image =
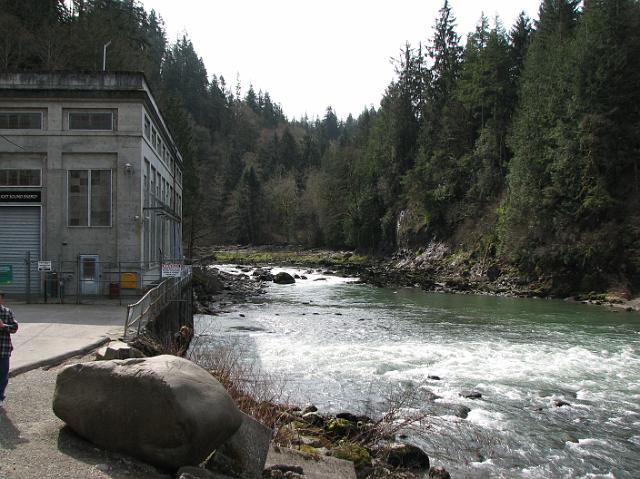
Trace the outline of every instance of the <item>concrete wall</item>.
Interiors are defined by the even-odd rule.
[[[10,138],[23,149],[13,148],[14,152],[0,152],[0,168],[42,168],[43,247],[43,258],[57,260],[72,261],[80,254],[97,254],[106,261],[128,261],[140,258],[142,225],[140,152],[142,148],[142,125],[140,120],[143,108],[140,103],[59,101],[55,100],[32,101],[0,101],[0,108],[41,108],[47,111],[45,129],[41,131],[20,130],[11,132]],[[112,171],[112,227],[67,227],[67,172],[71,169],[108,169]],[[65,130],[64,110],[77,108],[112,109],[117,110],[117,130],[105,132]],[[132,174],[127,174],[126,163],[133,165]],[[20,187],[21,190],[33,188]]]
[[[145,234],[150,234],[147,218],[154,215],[156,223],[173,221],[179,224],[181,213],[176,215],[161,203],[157,211],[144,210],[144,176],[146,159],[179,196],[183,194],[177,179],[183,164],[142,75],[135,73],[55,74],[0,74],[0,109],[41,111],[43,115],[42,130],[0,130],[5,139],[0,139],[0,168],[42,169],[42,187],[15,187],[19,191],[42,190],[42,259],[65,265],[64,269],[70,272],[65,289],[66,294],[74,293],[78,272],[74,266],[79,254],[98,255],[103,275],[100,293],[108,293],[109,282],[119,282],[118,271],[135,271],[141,281],[143,269],[158,269],[156,265],[145,263]],[[111,226],[88,227],[68,225],[68,170],[111,170]],[[114,112],[114,131],[81,131],[68,129],[68,111],[77,109],[106,110]],[[171,156],[165,155],[144,134],[145,117],[152,124]],[[181,257],[181,248],[173,248]],[[4,192],[12,189],[7,187],[0,187]]]

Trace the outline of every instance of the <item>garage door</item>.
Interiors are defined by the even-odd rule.
[[[37,268],[37,261],[40,257],[41,247],[41,212],[40,207],[0,206],[0,289],[15,297],[24,297],[26,293],[27,275],[27,266],[25,260],[28,251],[31,255],[31,296],[38,295],[40,288],[40,274]]]

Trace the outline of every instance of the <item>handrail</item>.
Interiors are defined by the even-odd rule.
[[[167,278],[159,284],[151,289],[139,300],[135,303],[128,305],[127,310],[124,328],[124,339],[126,339],[130,333],[135,333],[135,337],[139,335],[143,327],[150,321],[158,317],[163,310],[167,307],[169,303],[179,297],[185,284],[191,281],[191,271],[187,271],[183,276],[176,278]],[[137,329],[131,327],[137,325]]]

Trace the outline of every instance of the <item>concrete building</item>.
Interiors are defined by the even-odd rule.
[[[0,74],[0,289],[19,295],[43,296],[45,292],[55,295],[61,282],[64,294],[99,295],[112,294],[120,288],[138,290],[159,276],[160,264],[182,259],[182,159],[142,73],[102,73],[89,74],[63,73],[36,73]]]

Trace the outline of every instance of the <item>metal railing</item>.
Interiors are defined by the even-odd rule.
[[[190,268],[184,267],[182,276],[173,278],[168,278],[164,280],[159,284],[151,289],[137,302],[127,306],[126,318],[124,328],[124,339],[128,339],[132,336],[138,336],[145,326],[151,321],[155,319],[173,302],[182,301],[183,293],[191,283],[192,275]],[[186,301],[190,302],[190,287],[189,290],[189,297]]]

